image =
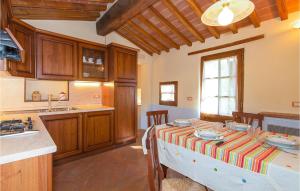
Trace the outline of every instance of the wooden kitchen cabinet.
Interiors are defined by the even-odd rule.
[[[87,43],[79,43],[78,47],[79,51],[78,50],[79,55],[78,59],[79,65],[79,77],[81,80],[94,81],[107,81],[108,79],[108,63],[107,58],[108,60],[107,50],[105,46],[96,45]]]
[[[25,51],[25,58],[24,62],[20,62],[10,61],[8,62],[9,66],[9,72],[14,76],[24,77],[29,78],[35,78],[35,29],[29,25],[25,23],[15,19],[12,19],[12,20],[9,27],[12,32],[17,40]]]
[[[108,45],[109,51],[109,81],[124,82],[131,82],[135,83],[137,80],[137,50],[126,47],[112,43],[112,44]]]
[[[52,154],[48,154],[39,156],[8,163],[0,165],[0,169],[1,174],[0,179],[0,190],[3,191],[52,191]]]
[[[114,95],[115,117],[115,143],[118,143],[117,144],[136,140],[137,126],[137,113],[136,90],[136,84],[132,83],[115,83],[114,88]]]
[[[43,121],[48,131],[51,136],[57,147],[57,151],[54,155],[54,159],[60,159],[78,154],[82,152],[82,115],[80,114],[63,114],[59,115],[54,115],[42,116],[41,118]]]
[[[78,77],[78,58],[77,51],[78,49],[76,41],[70,39],[64,38],[50,34],[42,33],[38,33],[37,36],[37,79],[62,80],[76,80]]]
[[[113,136],[114,122],[113,111],[100,111],[98,112],[90,112],[84,113],[84,117],[83,119],[84,123],[83,128],[84,151],[89,151],[94,150],[99,148],[103,148],[109,146],[113,144]]]

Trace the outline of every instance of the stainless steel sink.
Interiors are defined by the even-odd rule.
[[[74,107],[64,107],[60,108],[52,108],[51,110],[47,109],[41,109],[40,112],[54,112],[65,111],[69,111],[78,110],[78,108]]]

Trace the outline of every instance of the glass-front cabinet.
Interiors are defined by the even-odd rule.
[[[91,44],[80,43],[79,46],[79,75],[81,80],[102,81],[107,81],[108,79],[108,68],[107,57],[108,59],[106,47],[98,46]]]

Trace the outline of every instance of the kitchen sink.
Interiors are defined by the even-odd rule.
[[[59,108],[52,108],[51,110],[47,109],[41,109],[40,112],[54,112],[65,111],[69,111],[78,110],[78,108],[74,107],[63,107]]]

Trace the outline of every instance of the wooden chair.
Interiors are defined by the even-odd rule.
[[[253,125],[254,121],[257,121],[257,124],[260,129],[262,129],[262,122],[264,117],[262,115],[258,114],[249,113],[239,112],[234,112],[232,113],[233,117],[233,121],[241,123],[250,124],[248,125]]]
[[[161,125],[162,123],[162,119],[164,115],[165,123],[168,123],[168,110],[159,110],[157,111],[149,111],[146,113],[148,120],[148,127],[152,126],[151,125],[151,116],[153,119],[154,125]]]
[[[166,174],[167,170],[163,170],[163,168],[159,161],[157,143],[156,139],[155,128],[153,124],[148,131],[147,137],[146,140],[147,156],[148,170],[148,180],[150,191],[207,191],[207,188],[187,178],[166,178]]]

